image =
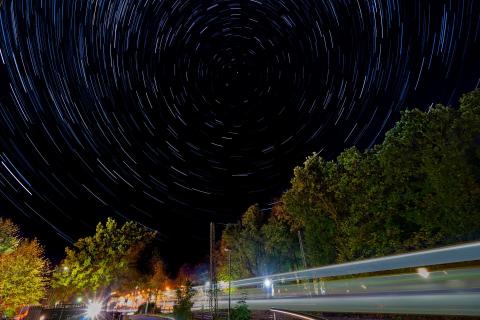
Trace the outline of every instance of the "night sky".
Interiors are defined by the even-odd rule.
[[[455,105],[459,95],[480,86],[480,1],[476,0],[351,0],[3,0],[0,18],[0,215],[14,218],[28,236],[36,236],[46,245],[48,256],[57,262],[62,256],[64,247],[79,237],[93,234],[96,223],[112,216],[120,220],[132,219],[160,232],[159,245],[171,271],[184,262],[196,263],[208,252],[208,222],[235,222],[250,204],[258,203],[266,210],[288,186],[293,168],[316,150],[329,160],[346,147],[354,145],[365,148],[381,142],[384,134],[398,120],[401,109],[416,107],[426,109],[435,101]]]

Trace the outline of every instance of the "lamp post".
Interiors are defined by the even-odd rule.
[[[210,225],[210,252],[209,256],[210,260],[209,280],[210,284],[210,288],[209,307],[212,319],[215,319],[217,315],[217,288],[215,268],[214,259],[215,237],[215,223],[211,222]]]
[[[228,282],[228,312],[227,319],[230,320],[231,306],[231,250],[227,248],[223,249],[228,253],[228,271],[229,275]]]

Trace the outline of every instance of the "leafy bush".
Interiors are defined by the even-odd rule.
[[[191,309],[193,305],[192,299],[195,293],[191,283],[188,279],[184,285],[177,289],[176,294],[176,300],[175,304],[173,308],[173,313],[176,320],[190,320],[193,318]]]
[[[251,318],[251,312],[248,308],[248,306],[246,303],[246,297],[244,296],[237,304],[234,308],[231,313],[231,320],[250,320]]]

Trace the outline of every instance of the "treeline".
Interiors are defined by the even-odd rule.
[[[221,279],[228,279],[228,253],[232,260],[232,278],[236,279],[298,269],[304,266],[299,246],[304,246],[306,266],[311,267],[427,248],[480,238],[480,89],[462,96],[458,109],[437,105],[425,112],[416,109],[403,112],[400,120],[386,135],[383,143],[363,151],[353,148],[345,150],[335,160],[326,161],[319,153],[308,157],[303,166],[295,168],[291,185],[270,212],[262,212],[257,205],[251,206],[238,223],[228,226],[223,232],[218,252],[219,269]]]

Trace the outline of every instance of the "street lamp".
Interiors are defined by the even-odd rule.
[[[88,318],[93,319],[97,317],[101,312],[102,308],[102,303],[97,301],[91,301],[87,307],[87,313],[86,313]]]
[[[267,278],[264,281],[264,287],[268,289],[269,290],[272,297],[274,296],[274,286],[273,281]]]
[[[231,250],[227,248],[225,248],[224,251],[228,253],[228,271],[229,275],[228,282],[228,315],[227,319],[230,320],[231,306]]]
[[[270,288],[271,284],[272,284],[270,278],[269,280],[268,278],[264,280],[264,285],[266,288]]]

